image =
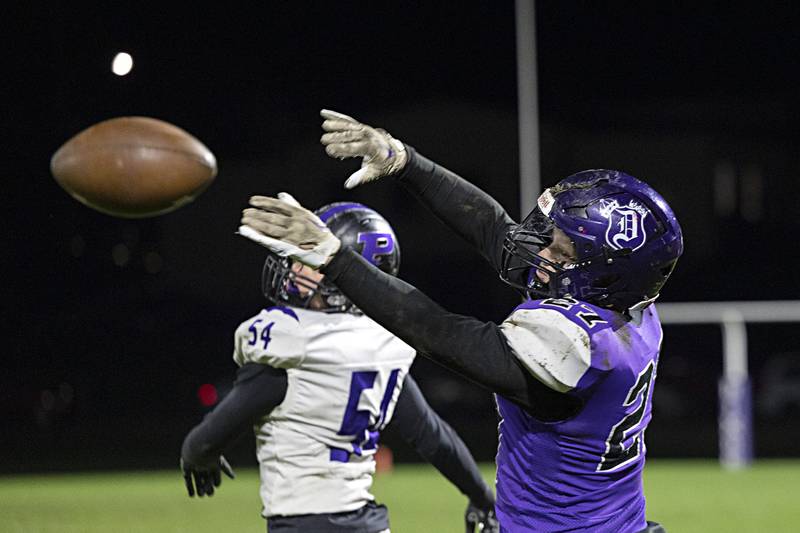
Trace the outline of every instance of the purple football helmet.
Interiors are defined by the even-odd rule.
[[[327,204],[314,212],[341,242],[343,247],[353,248],[368,261],[390,275],[396,276],[399,272],[400,260],[400,249],[398,240],[388,221],[375,211],[359,203],[345,202]],[[320,294],[323,306],[319,311],[361,313],[335,285],[324,280],[318,283],[305,276],[292,272],[290,260],[271,253],[267,256],[262,272],[262,290],[266,298],[277,305],[289,305],[308,309],[315,295]],[[300,291],[300,287],[307,290]]]
[[[571,297],[621,312],[644,308],[655,300],[683,251],[682,231],[673,211],[661,196],[647,184],[623,172],[612,170],[588,170],[569,176],[539,196],[537,207],[517,226],[506,235],[502,257],[501,278],[530,298]],[[577,257],[574,263],[559,264],[543,257],[537,253],[551,243],[555,226],[563,231],[574,244]],[[537,269],[546,272],[550,278],[546,284],[536,276]]]

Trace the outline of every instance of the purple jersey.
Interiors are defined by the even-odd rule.
[[[497,457],[497,513],[504,532],[524,531],[549,532],[584,531],[617,533],[636,532],[645,528],[645,502],[641,477],[645,456],[644,431],[651,417],[651,399],[662,334],[661,326],[654,305],[644,309],[640,322],[624,320],[620,314],[569,298],[528,301],[518,307],[502,325],[509,345],[526,368],[550,387],[583,400],[584,406],[576,416],[565,421],[552,423],[541,422],[513,403],[498,395],[496,399],[501,417],[499,447]]]

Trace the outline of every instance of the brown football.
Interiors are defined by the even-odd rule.
[[[164,121],[146,117],[118,117],[98,123],[78,133],[59,148],[52,157],[50,167],[55,180],[72,196],[87,206],[110,215],[128,218],[149,217],[169,212],[192,201],[211,184],[217,172],[216,158],[203,143],[182,129]]]

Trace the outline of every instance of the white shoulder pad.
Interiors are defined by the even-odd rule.
[[[249,363],[255,363],[264,364],[278,368],[290,368],[298,366],[305,357],[306,349],[306,341],[303,329],[296,313],[289,307],[271,307],[261,311],[258,315],[242,323],[235,332],[235,345],[233,357],[235,362],[240,366]]]
[[[535,377],[554,390],[564,392],[574,388],[591,364],[590,339],[585,330],[558,311],[546,309],[517,309],[501,324],[501,328],[512,351],[523,364]]]

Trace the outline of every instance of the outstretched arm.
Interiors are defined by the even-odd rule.
[[[435,413],[427,403],[414,379],[409,374],[405,380],[389,427],[398,432],[402,439],[414,447],[419,454],[436,468],[467,497],[477,507],[487,511],[493,508],[494,498],[491,488],[484,481],[472,456],[464,443],[452,428]]]
[[[348,188],[392,174],[427,206],[442,222],[476,248],[495,269],[499,270],[503,240],[506,234],[515,224],[499,203],[486,193],[457,175],[422,156],[411,147],[393,138],[385,131],[367,126],[346,115],[327,110],[322,110],[323,128],[326,132],[321,140],[326,147],[326,152],[333,157],[363,157],[362,168],[351,176],[344,185]]]
[[[227,472],[230,468],[221,456],[223,449],[242,433],[258,418],[268,413],[283,401],[287,387],[286,371],[255,363],[249,363],[242,366],[237,373],[237,378],[231,391],[204,419],[201,423],[194,427],[185,438],[181,449],[181,461],[189,495],[193,496],[196,488],[198,496],[213,495],[214,489],[220,482],[220,468],[232,478],[232,472]]]

